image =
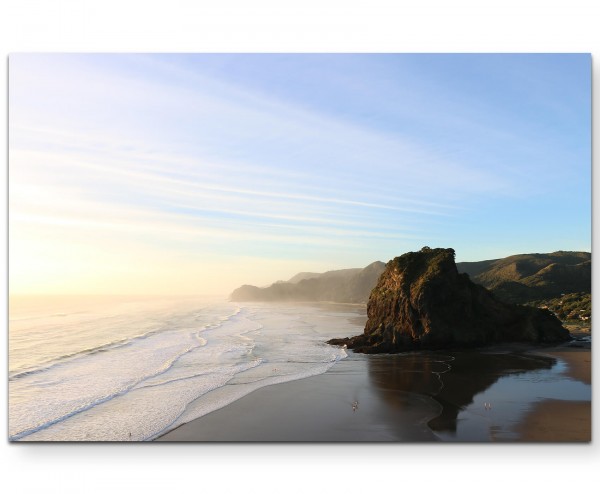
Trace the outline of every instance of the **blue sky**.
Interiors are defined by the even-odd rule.
[[[591,249],[591,56],[583,54],[506,55],[340,54],[72,55],[11,55],[9,62],[9,128],[10,288],[12,293],[114,293],[116,287],[126,293],[227,293],[241,283],[265,284],[303,272],[362,266],[426,246],[455,247],[458,261],[484,260],[518,253]]]

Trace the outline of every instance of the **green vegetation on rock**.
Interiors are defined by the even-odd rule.
[[[583,292],[566,294],[556,298],[531,302],[526,305],[542,308],[549,310],[553,313],[560,319],[564,321],[573,321],[577,320],[584,321],[589,321],[591,318],[591,294]]]

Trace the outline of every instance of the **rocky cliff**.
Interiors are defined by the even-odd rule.
[[[427,349],[482,346],[502,342],[523,342],[540,343],[565,341],[570,339],[569,333],[549,311],[529,307],[512,305],[498,300],[485,288],[472,282],[467,274],[459,274],[455,262],[454,249],[432,249],[425,247],[421,251],[407,253],[388,262],[375,287],[371,292],[367,308],[368,320],[363,334],[352,338],[330,340],[331,344],[345,344],[356,351],[366,353],[387,353],[418,349]]]

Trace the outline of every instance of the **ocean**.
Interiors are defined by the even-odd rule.
[[[9,325],[9,439],[13,441],[138,441],[151,440],[183,423],[222,407],[261,387],[324,373],[347,355],[344,350],[324,343],[331,337],[358,334],[363,328],[355,307],[323,304],[319,306],[299,305],[266,306],[261,304],[238,304],[214,297],[157,298],[139,297],[43,297],[23,296],[10,298]]]
[[[9,441],[148,441],[231,404],[264,387],[280,383],[303,380],[293,386],[301,393],[313,389],[313,399],[292,394],[293,407],[282,403],[279,408],[262,408],[253,421],[232,419],[225,421],[208,417],[202,437],[208,440],[308,440],[477,441],[518,440],[517,427],[531,408],[545,400],[591,401],[591,385],[569,376],[568,366],[559,358],[504,350],[480,350],[421,352],[391,355],[361,355],[324,343],[330,338],[361,334],[366,318],[365,306],[345,304],[285,304],[235,303],[216,297],[47,297],[11,297],[9,317]],[[322,374],[320,395],[303,379]],[[175,432],[185,440],[188,430],[185,426]],[[360,413],[355,413],[354,400],[360,401]],[[289,395],[280,388],[282,400]]]

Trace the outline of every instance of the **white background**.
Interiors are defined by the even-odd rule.
[[[8,53],[21,51],[134,52],[302,52],[325,51],[364,52],[591,52],[594,57],[600,53],[600,15],[597,0],[492,0],[386,0],[310,0],[296,1],[255,0],[85,1],[3,0],[0,10],[0,34],[2,82],[6,91]],[[309,445],[162,445],[154,444],[128,445],[39,445],[9,444],[5,441],[1,446],[0,479],[7,492],[69,493],[74,492],[178,492],[189,489],[195,492],[306,492],[343,491],[375,493],[440,490],[444,492],[569,492],[593,489],[600,477],[598,440],[590,445]],[[0,220],[6,236],[6,189],[3,182]],[[6,329],[6,284],[2,284],[2,313]],[[6,425],[6,386],[0,411]],[[593,89],[598,96],[599,76],[596,63]],[[6,338],[2,338],[1,359],[7,358]],[[594,115],[598,116],[598,97],[594,98]],[[6,261],[6,237],[0,246]],[[4,116],[7,112],[6,98],[1,98]],[[6,117],[1,122],[6,137]],[[6,138],[1,142],[6,156]],[[599,142],[595,126],[594,142]]]

